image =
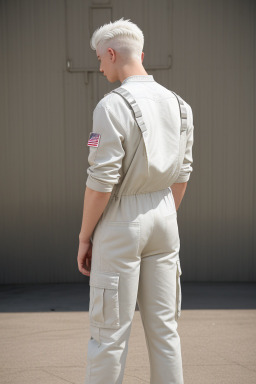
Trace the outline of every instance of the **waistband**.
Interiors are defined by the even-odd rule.
[[[120,194],[116,193],[113,193],[113,197],[116,199],[123,197],[130,196],[137,196],[151,194],[158,193],[162,191],[167,191],[165,192],[171,191],[172,193],[172,191],[171,187],[166,187],[168,188],[159,189],[154,191],[150,191],[134,193],[125,194],[125,193]]]

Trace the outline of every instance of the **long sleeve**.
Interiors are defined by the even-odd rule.
[[[181,167],[180,172],[176,180],[175,179],[175,183],[181,183],[186,182],[190,179],[191,173],[193,170],[192,165],[191,165],[193,162],[192,149],[194,141],[194,130],[193,117],[193,113],[191,107],[187,104],[189,107],[189,114],[188,131],[187,136],[186,147],[182,166]]]
[[[87,178],[86,185],[92,189],[101,192],[111,192],[115,184],[117,184],[123,172],[122,167],[122,160],[125,154],[125,152],[122,144],[124,140],[123,129],[111,111],[105,106],[98,104],[94,110],[93,115],[93,128],[92,132],[99,134],[99,139],[96,143],[97,146],[89,146],[89,153],[88,160],[89,166],[87,170],[88,177]]]

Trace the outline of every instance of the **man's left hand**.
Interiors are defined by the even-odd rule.
[[[89,240],[88,242],[84,242],[80,241],[79,243],[78,256],[77,255],[78,268],[79,270],[83,275],[90,276],[91,267],[92,249],[92,242]]]

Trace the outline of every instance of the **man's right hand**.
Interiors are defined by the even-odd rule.
[[[175,203],[176,209],[177,212],[179,207],[179,206],[184,196],[187,185],[187,182],[182,182],[184,183],[173,183],[170,188],[172,189],[172,191]]]

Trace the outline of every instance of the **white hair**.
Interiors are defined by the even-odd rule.
[[[144,44],[144,37],[143,33],[139,27],[135,24],[128,20],[123,20],[123,16],[121,19],[116,21],[112,23],[105,24],[97,29],[93,34],[90,41],[90,45],[93,50],[98,50],[99,54],[104,54],[107,48],[111,48],[115,50],[120,53],[123,57],[136,59],[141,61],[141,56]]]

